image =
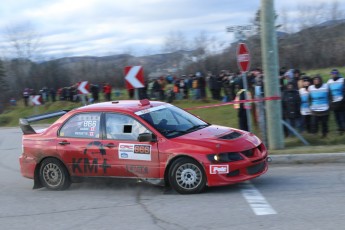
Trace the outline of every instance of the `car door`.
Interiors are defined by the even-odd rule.
[[[105,113],[105,136],[103,142],[106,152],[107,163],[111,166],[111,174],[123,177],[157,178],[159,178],[159,156],[156,142],[139,142],[138,139],[139,134],[146,133],[153,133],[132,116],[118,113]]]
[[[65,122],[58,132],[57,150],[67,167],[72,176],[103,176],[107,174],[109,166],[104,158],[105,152],[101,140],[101,113],[80,113],[73,116]]]

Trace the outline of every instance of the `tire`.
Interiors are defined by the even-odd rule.
[[[202,192],[206,186],[206,176],[203,167],[199,163],[192,159],[188,158],[180,158],[174,162],[170,168],[169,173],[169,181],[172,188],[176,191],[181,194],[194,194]]]
[[[61,161],[58,160],[54,158],[49,158],[42,161],[39,172],[39,177],[42,184],[44,186],[48,189],[53,190],[63,190],[67,189],[71,185],[71,181],[67,170]]]

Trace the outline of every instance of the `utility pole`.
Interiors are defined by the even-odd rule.
[[[275,27],[274,0],[261,0],[261,17],[260,21],[261,25],[261,39],[262,55],[264,75],[265,97],[282,96],[279,87],[279,82],[277,41]],[[266,100],[266,115],[268,135],[268,145],[269,149],[280,149],[284,148],[283,128],[281,123],[282,115],[281,100]]]

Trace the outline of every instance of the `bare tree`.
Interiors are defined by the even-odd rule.
[[[6,34],[9,45],[9,49],[15,54],[15,58],[22,59],[27,59],[31,60],[36,58],[40,55],[37,54],[41,51],[42,46],[41,37],[35,30],[31,23],[24,23],[22,24],[13,25],[8,27],[7,28]]]
[[[165,52],[169,53],[179,51],[188,49],[187,48],[187,40],[183,33],[180,31],[172,31],[165,37],[165,41],[163,47],[163,52]]]
[[[176,74],[181,74],[181,62],[184,58],[183,51],[186,51],[188,47],[187,40],[183,33],[180,31],[172,31],[165,37],[165,41],[162,49],[164,53],[172,53],[168,66],[165,67],[171,71]]]
[[[256,13],[254,18],[251,21],[254,26],[255,30],[254,32],[257,34],[260,34],[261,30],[261,25],[260,21],[261,15],[261,9],[258,9]],[[280,24],[276,24],[275,27],[277,29],[278,29],[282,26]],[[276,15],[275,13],[275,21],[277,21],[278,17],[277,13]]]
[[[329,18],[326,19],[331,20],[336,20],[343,19],[344,17],[344,13],[340,8],[339,2],[338,0],[334,0],[331,4],[330,2]]]
[[[325,21],[328,12],[325,3],[321,3],[317,5],[300,5],[298,6],[299,24],[299,28],[300,30],[308,28],[319,24]]]
[[[6,75],[2,60],[0,58],[0,90],[1,94],[0,99],[0,115],[3,111],[5,102],[8,100],[7,89],[8,91],[8,85],[6,79]]]
[[[31,76],[38,71],[32,69],[35,64],[32,60],[38,59],[41,47],[41,41],[40,37],[30,22],[25,23],[8,26],[5,34],[8,44],[7,48],[11,55],[9,55],[12,59],[6,69],[10,80],[10,88],[16,89],[18,95],[23,88],[29,87],[27,86],[30,85],[34,88],[39,87],[34,82],[40,82],[37,76]]]
[[[293,33],[294,31],[293,25],[295,24],[291,23],[289,16],[288,11],[287,9],[282,9],[280,14],[281,28],[282,31],[288,33]]]

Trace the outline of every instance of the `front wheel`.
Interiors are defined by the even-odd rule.
[[[181,158],[174,162],[170,169],[169,174],[169,182],[173,189],[182,194],[193,194],[202,192],[206,186],[206,177],[204,171],[202,167],[199,163],[192,159],[188,158]]]
[[[59,160],[53,158],[49,158],[44,160],[43,160],[40,167],[39,176],[42,184],[47,188],[53,190],[63,190],[67,189],[70,185],[71,183],[67,169],[64,166]]]

